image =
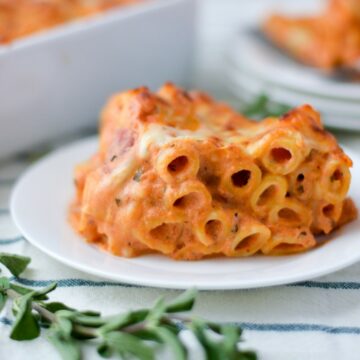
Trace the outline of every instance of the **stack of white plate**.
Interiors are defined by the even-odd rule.
[[[227,55],[226,75],[224,79],[226,85],[233,95],[243,101],[248,101],[261,94],[266,94],[273,103],[296,106],[306,103],[310,104],[321,112],[326,125],[337,128],[356,130],[360,130],[360,83],[336,79],[335,77],[299,63],[284,54],[260,37],[256,31],[250,30],[242,30],[231,44],[231,48]]]

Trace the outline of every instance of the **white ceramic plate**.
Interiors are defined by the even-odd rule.
[[[228,76],[229,80],[245,89],[249,89],[249,92],[258,93],[256,94],[264,93],[269,94],[270,97],[276,101],[293,106],[297,106],[305,103],[309,103],[316,108],[321,111],[338,114],[340,116],[349,116],[358,118],[357,128],[360,129],[360,99],[358,103],[343,101],[339,99],[333,99],[324,97],[320,97],[310,94],[298,92],[295,90],[291,90],[275,84],[264,81],[253,76],[244,70],[243,71],[239,69],[237,72],[233,71],[228,71]]]
[[[183,289],[195,286],[201,289],[234,289],[262,287],[296,282],[320,276],[339,270],[360,260],[360,219],[354,222],[332,235],[335,239],[320,247],[300,255],[277,257],[268,257],[262,256],[234,259],[222,258],[192,262],[175,261],[160,255],[151,255],[130,259],[116,257],[88,244],[73,231],[67,220],[67,209],[74,192],[73,185],[73,169],[75,164],[86,159],[97,149],[97,138],[90,138],[61,149],[51,154],[30,168],[21,178],[16,185],[11,198],[11,212],[15,222],[23,234],[33,245],[59,261],[85,272],[114,280],[135,284],[169,288]],[[360,204],[360,155],[348,152],[356,164],[353,170],[353,184],[350,195]]]
[[[236,37],[232,43],[229,55],[236,64],[257,77],[268,82],[309,94],[313,94],[317,96],[325,96],[330,98],[347,100],[359,103],[360,99],[360,84],[356,83],[342,82],[333,80],[329,76],[321,74],[319,70],[303,65],[284,55],[279,51],[261,39],[256,36],[248,29],[243,29]]]
[[[224,76],[224,83],[226,87],[231,93],[235,97],[246,102],[250,102],[260,94],[268,94],[273,103],[284,104],[294,107],[307,103],[311,104],[316,110],[320,111],[325,125],[333,128],[360,131],[360,105],[349,104],[344,104],[331,99],[327,100],[322,98],[318,98],[313,95],[298,94],[288,89],[282,88],[270,83],[260,81],[253,77],[245,73],[240,73],[235,74],[230,72]]]

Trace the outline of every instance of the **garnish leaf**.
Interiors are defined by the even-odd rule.
[[[41,289],[36,291],[34,295],[34,299],[42,299],[49,293],[56,289],[58,283],[54,282],[49,285]]]
[[[268,96],[264,94],[260,94],[260,95],[254,98],[254,100],[247,104],[241,111],[245,116],[252,118],[259,118],[257,119],[273,116],[280,116],[292,109],[290,105],[282,104],[272,102]]]
[[[155,360],[154,350],[149,346],[145,344],[142,340],[133,335],[127,333],[121,332],[110,332],[105,335],[105,339],[107,344],[112,348],[120,355],[129,354],[134,356],[142,360]]]
[[[221,343],[217,342],[209,337],[207,333],[208,332],[206,323],[199,319],[195,319],[191,324],[190,327],[196,337],[202,346],[205,352],[207,360],[229,360],[233,358],[228,357],[226,353],[223,351],[223,347]],[[239,353],[238,356],[233,359],[241,359],[242,359]]]
[[[21,297],[18,302],[18,309],[17,313],[16,318],[11,331],[10,338],[14,340],[29,340],[34,339],[38,337],[40,333],[40,328],[38,323],[32,312],[31,304],[32,298],[33,293],[29,293]]]
[[[80,350],[76,342],[70,337],[65,336],[62,330],[60,329],[58,330],[52,330],[48,336],[48,340],[53,344],[58,351],[60,355],[63,360],[81,360],[81,355]]]
[[[163,340],[159,338],[158,334],[157,334],[155,329],[144,328],[135,332],[134,333],[135,336],[143,340],[148,340],[150,341],[162,343],[163,341]]]
[[[156,302],[155,304],[148,314],[145,320],[149,323],[149,327],[152,327],[157,326],[161,318],[164,314],[166,307],[165,302],[163,297],[160,297]]]
[[[97,351],[100,356],[104,358],[109,358],[113,356],[113,349],[106,344],[107,343],[103,343],[98,346]]]
[[[193,288],[186,291],[176,298],[173,302],[166,306],[166,311],[167,313],[171,313],[187,311],[191,310],[193,307],[197,293],[197,290]]]
[[[242,351],[240,355],[241,356],[235,359],[248,360],[257,360],[258,358],[255,352],[253,351]]]
[[[34,290],[15,283],[11,283],[10,286],[11,289],[15,290],[18,294],[25,295],[31,292],[32,293],[34,294],[34,299],[39,300],[47,300],[48,298],[46,295],[46,290],[43,294],[43,290],[39,290],[34,291]],[[45,287],[44,291],[46,289]]]
[[[45,308],[49,311],[53,313],[56,313],[57,311],[64,310],[68,310],[73,311],[75,310],[71,308],[64,304],[60,302],[51,302],[43,304],[44,308]]]
[[[7,299],[7,295],[4,293],[0,292],[0,313],[1,311],[4,307],[6,303]]]
[[[160,327],[156,329],[156,333],[163,342],[168,346],[169,346],[172,351],[173,355],[174,360],[186,360],[187,358],[187,353],[186,349],[177,336],[177,334],[175,334],[167,328],[165,327]]]
[[[135,324],[144,320],[148,314],[150,310],[138,310],[129,313],[111,317],[105,325],[98,329],[99,334],[103,335],[109,332],[111,332],[115,330],[119,330],[127,326]]]
[[[3,291],[9,289],[10,285],[9,279],[5,277],[1,277],[0,280],[0,291],[3,290]]]
[[[223,340],[222,344],[225,352],[229,358],[230,359],[234,359],[237,354],[237,345],[239,341],[241,333],[238,327],[234,325],[226,325],[222,326],[221,332],[223,336]]]
[[[18,294],[25,295],[29,293],[33,293],[34,291],[34,290],[17,284],[15,283],[11,283],[10,286],[11,289],[15,290]]]
[[[81,313],[77,313],[73,320],[75,322],[78,324],[86,326],[95,327],[100,327],[106,324],[108,322],[103,318],[102,318],[99,316],[90,316],[84,315]]]
[[[97,317],[101,316],[101,313],[97,311],[85,310],[87,311],[81,311],[80,314],[91,317]]]
[[[17,276],[19,276],[27,267],[31,260],[29,257],[6,253],[0,253],[0,263],[1,263],[10,271],[12,275]]]

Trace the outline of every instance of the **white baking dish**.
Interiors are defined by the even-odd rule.
[[[148,0],[139,4],[114,10],[51,29],[0,47],[0,158],[34,145],[88,126],[96,124],[98,114],[106,99],[113,93],[120,90],[145,85],[155,88],[168,80],[187,86],[191,80],[192,60],[195,32],[195,4],[193,0]]]

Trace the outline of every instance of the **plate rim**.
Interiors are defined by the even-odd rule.
[[[305,92],[309,90],[303,83],[299,84],[291,84],[288,80],[288,75],[285,80],[280,76],[276,76],[274,75],[280,71],[276,67],[276,71],[269,71],[265,72],[249,62],[248,57],[244,59],[240,56],[243,49],[248,49],[250,43],[253,53],[255,48],[260,48],[264,49],[267,47],[264,46],[252,36],[249,32],[255,26],[249,26],[247,27],[238,29],[238,31],[233,35],[231,43],[232,45],[225,54],[234,64],[236,66],[242,65],[246,70],[251,72],[258,77],[275,84],[279,84],[288,89],[301,90]],[[344,83],[329,82],[329,84],[321,84],[322,91],[319,84],[316,89],[312,88],[310,93],[315,96],[319,96],[320,95],[338,99],[351,101],[355,102],[360,100],[360,84],[348,83],[344,82]],[[299,67],[300,71],[299,77],[308,68],[307,74],[314,72],[318,69],[306,65],[291,59],[291,55],[289,61],[290,66]],[[286,59],[286,54],[282,56]],[[274,70],[273,66],[270,66],[272,70]],[[341,93],[345,93],[345,95],[339,95]],[[267,48],[271,48],[270,44]],[[325,88],[326,93],[323,92]]]

